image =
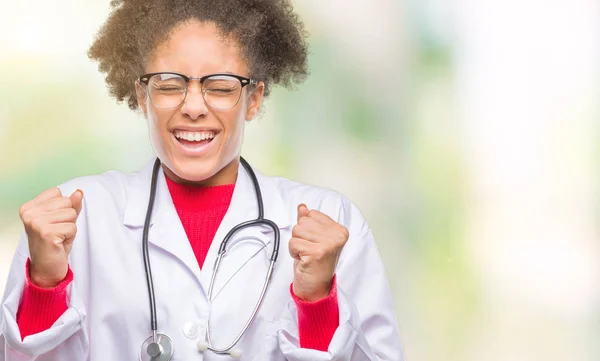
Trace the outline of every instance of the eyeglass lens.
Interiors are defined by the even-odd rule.
[[[173,108],[178,106],[184,102],[188,90],[186,80],[182,76],[174,74],[156,74],[151,77],[148,82],[149,95],[151,100],[157,107],[166,108]],[[223,110],[232,108],[237,104],[240,98],[242,87],[239,79],[231,76],[223,75],[216,75],[205,79],[202,85],[202,93],[205,103],[212,108]]]

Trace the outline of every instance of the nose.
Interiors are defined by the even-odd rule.
[[[202,116],[208,114],[208,109],[205,103],[202,93],[200,84],[194,84],[190,83],[188,87],[187,95],[181,108],[181,111],[188,116],[193,120],[197,119]]]

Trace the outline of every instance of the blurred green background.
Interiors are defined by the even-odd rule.
[[[370,222],[390,278],[408,359],[434,361],[528,360],[600,360],[600,318],[599,167],[600,3],[591,0],[523,1],[362,0],[303,0],[295,3],[311,34],[311,77],[294,91],[275,89],[262,117],[248,125],[243,154],[261,171],[339,190],[357,203]],[[144,119],[108,97],[102,76],[86,56],[87,49],[109,10],[108,1],[0,1],[0,199],[0,289],[4,286],[10,262],[22,228],[18,215],[19,206],[43,190],[75,177],[115,169],[129,172],[139,169],[152,155]]]

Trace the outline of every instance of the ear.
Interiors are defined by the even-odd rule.
[[[147,105],[146,101],[147,97],[147,92],[146,85],[139,82],[139,80],[136,80],[135,83],[136,94],[137,100],[138,105],[143,113],[144,116],[147,117]]]
[[[255,87],[251,92],[249,98],[247,110],[245,118],[248,121],[252,120],[259,112],[263,97],[265,84],[262,82],[258,82]]]

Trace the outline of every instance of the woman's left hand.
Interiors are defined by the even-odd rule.
[[[298,209],[298,220],[292,231],[292,237],[289,243],[289,253],[295,259],[294,266],[293,293],[299,298],[306,301],[313,302],[327,297],[330,292],[337,262],[342,249],[349,237],[349,233],[346,228],[323,213],[316,210],[309,210],[305,204],[299,204]]]

